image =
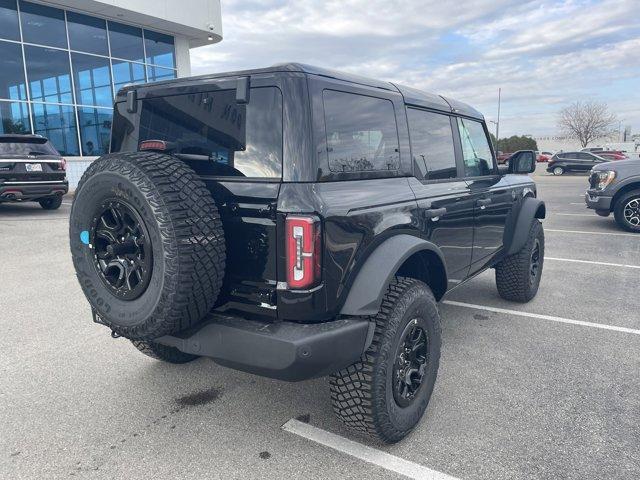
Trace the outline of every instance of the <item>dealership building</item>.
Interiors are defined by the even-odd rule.
[[[34,133],[46,136],[68,161],[70,182],[73,186],[91,160],[108,151],[114,97],[119,88],[129,83],[143,83],[190,75],[189,49],[220,41],[222,36],[220,0],[62,0],[44,1],[0,0],[0,133]]]

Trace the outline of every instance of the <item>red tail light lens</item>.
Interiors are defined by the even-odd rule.
[[[320,232],[321,224],[318,218],[313,216],[287,216],[286,221],[286,246],[287,268],[287,283],[289,288],[296,289],[301,289],[313,287],[320,281],[321,273],[321,237]]]
[[[160,140],[146,140],[139,143],[139,150],[142,151],[148,150],[163,151],[168,150],[167,142]]]

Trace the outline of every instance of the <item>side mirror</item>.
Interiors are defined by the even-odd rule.
[[[517,174],[526,174],[535,172],[536,168],[536,156],[534,151],[528,150],[523,150],[515,153],[509,158],[509,164],[508,173]]]

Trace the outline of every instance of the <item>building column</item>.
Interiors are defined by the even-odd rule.
[[[191,75],[190,52],[189,42],[186,37],[180,36],[176,36],[175,39],[176,68],[177,68],[177,77],[187,77]]]

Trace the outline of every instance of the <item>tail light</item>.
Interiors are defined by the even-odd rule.
[[[289,288],[296,289],[303,289],[313,287],[319,283],[321,275],[321,224],[318,218],[314,216],[288,216],[285,223],[286,237],[287,283]]]
[[[161,140],[146,140],[139,143],[139,151],[164,151],[169,150],[168,146],[168,142]]]

